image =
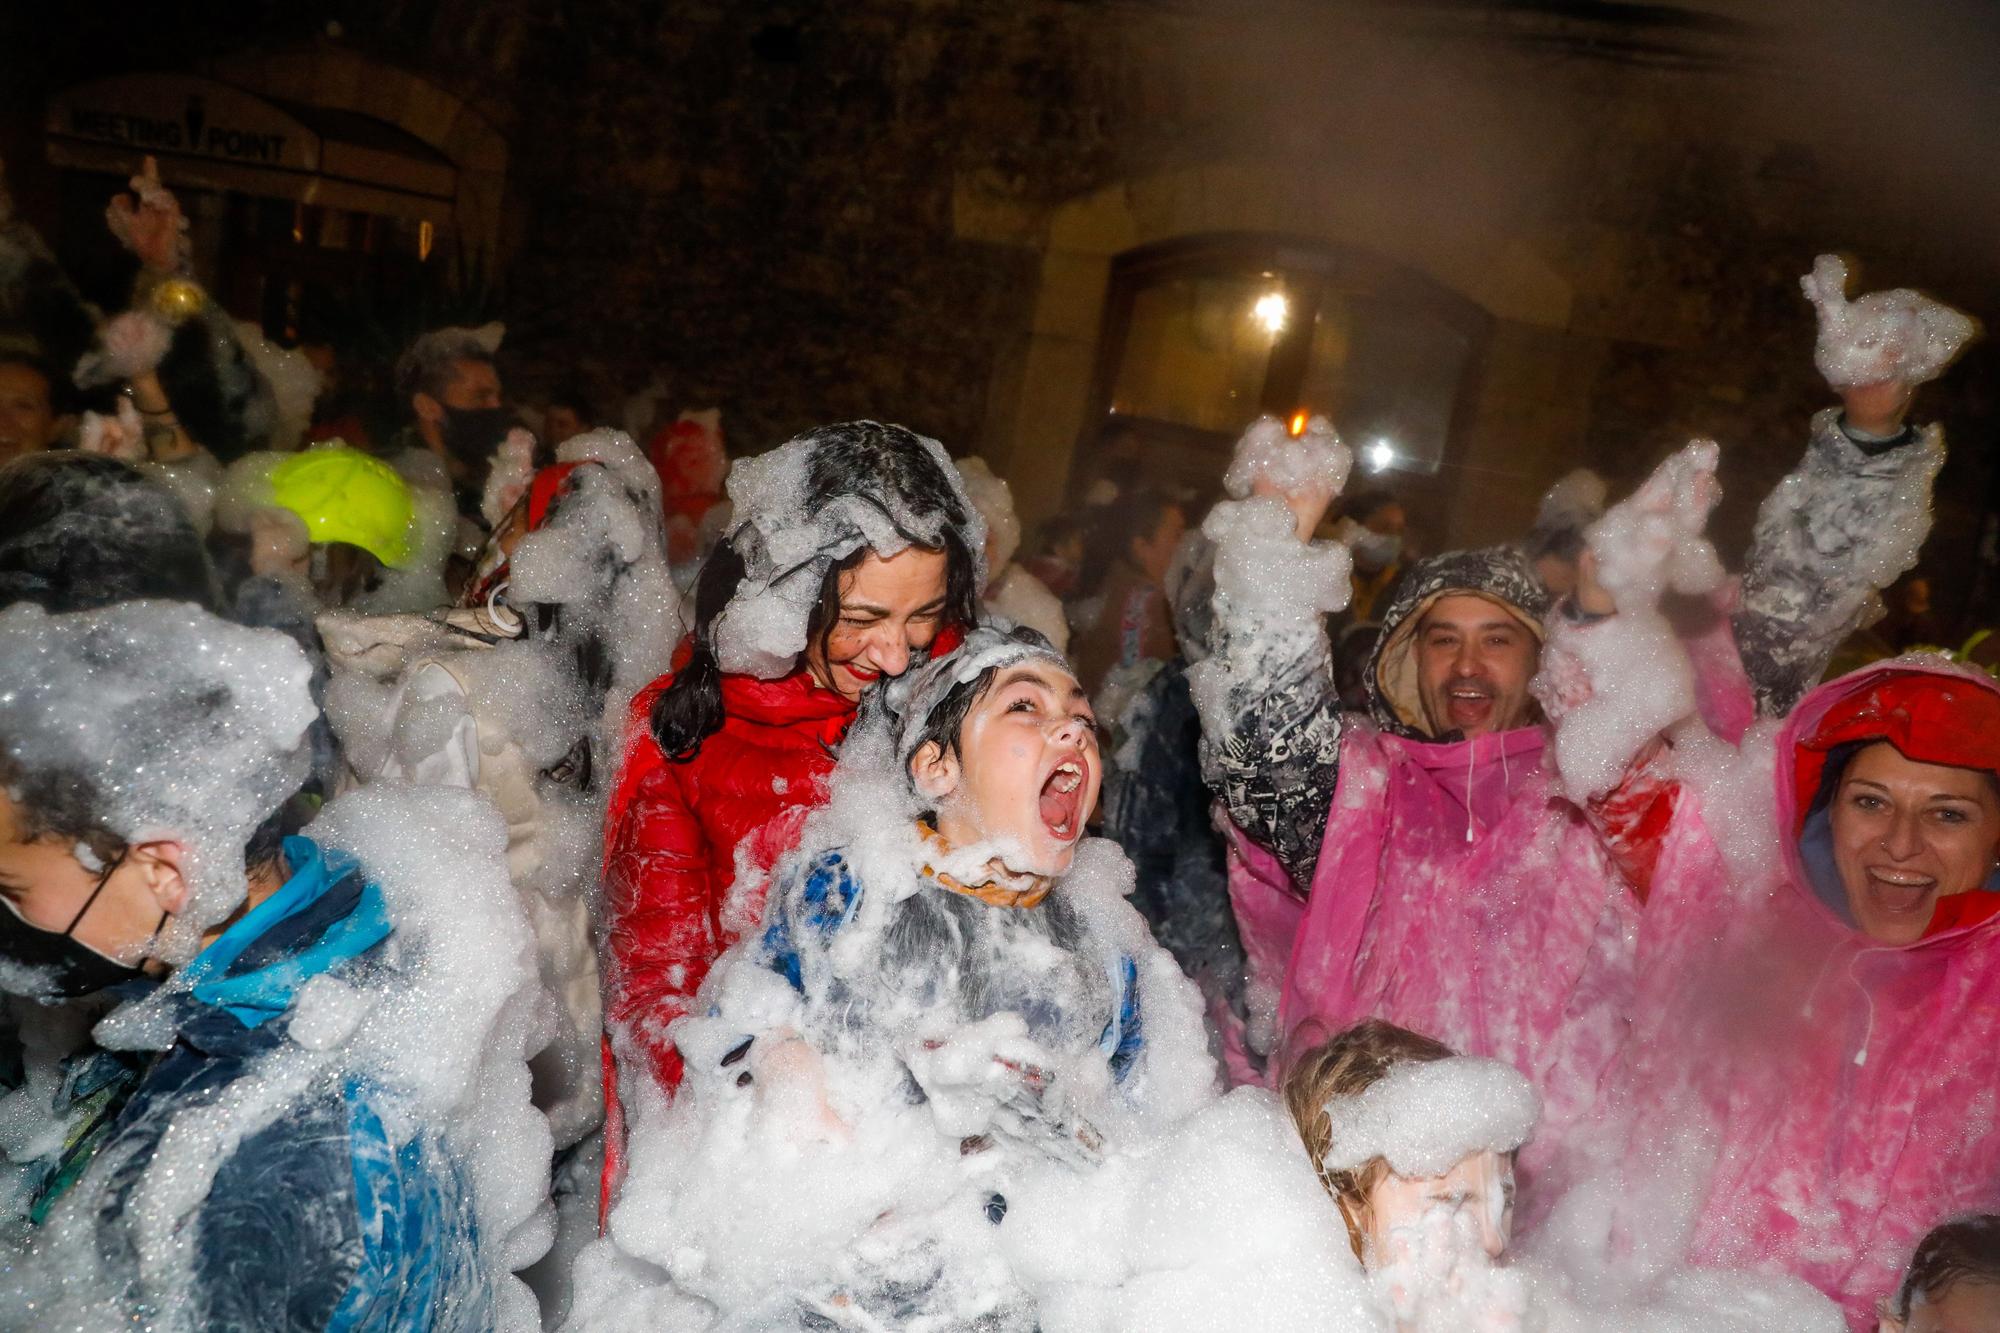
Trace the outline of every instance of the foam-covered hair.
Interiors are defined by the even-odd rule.
[[[738,521],[727,542],[743,563],[743,577],[710,634],[721,670],[771,679],[792,671],[807,645],[808,625],[830,568],[863,547],[888,557],[913,545],[943,550],[954,537],[973,564],[975,597],[984,591],[985,525],[968,498],[961,477],[941,443],[900,426],[860,421],[814,428],[766,454],[736,462],[726,484]]]
[[[52,615],[28,603],[0,611],[0,747],[12,796],[33,811],[58,805],[128,845],[161,838],[182,842],[188,853],[181,869],[191,897],[162,938],[159,955],[172,963],[193,956],[203,930],[226,917],[245,895],[244,849],[259,825],[301,786],[307,771],[306,729],[316,714],[309,690],[310,667],[298,644],[278,631],[240,627],[184,602],[134,601],[86,612]]]

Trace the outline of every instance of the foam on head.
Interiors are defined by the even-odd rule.
[[[888,557],[912,545],[942,548],[948,531],[955,531],[975,564],[975,593],[983,591],[985,524],[969,500],[958,472],[941,444],[898,426],[862,421],[814,429],[765,454],[735,463],[726,482],[737,525],[728,540],[745,562],[745,577],[712,631],[721,669],[768,679],[790,673],[806,646],[808,624],[829,568],[863,548]]]
[[[1915,386],[1938,376],[1976,331],[1974,320],[1914,290],[1900,289],[1871,293],[1850,301],[1844,294],[1850,273],[1839,255],[1823,254],[1816,259],[1812,272],[1801,279],[1801,287],[1818,312],[1819,325],[1814,364],[1831,386],[1841,389],[1894,380]]]
[[[0,613],[0,744],[28,786],[40,775],[61,774],[90,788],[97,822],[127,844],[168,838],[185,844],[189,901],[164,932],[156,953],[172,963],[192,957],[203,930],[229,915],[246,893],[243,849],[258,825],[297,790],[306,775],[305,729],[316,714],[308,688],[310,669],[298,645],[280,632],[235,626],[186,603],[143,601],[56,617],[24,604]]]
[[[1518,1149],[1532,1134],[1540,1115],[1540,1099],[1524,1076],[1502,1060],[1457,1056],[1435,1061],[1413,1061],[1400,1064],[1356,1096],[1336,1098],[1325,1106],[1332,1134],[1320,1162],[1329,1170],[1355,1170],[1380,1157],[1401,1177],[1421,1179],[1442,1175],[1463,1159],[1483,1150],[1504,1154]]]

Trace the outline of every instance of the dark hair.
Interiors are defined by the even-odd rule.
[[[23,368],[40,377],[44,382],[52,413],[58,417],[73,411],[71,388],[66,377],[59,375],[46,359],[25,351],[0,349],[0,368],[11,366]]]
[[[806,463],[806,511],[819,512],[840,498],[860,498],[881,510],[904,537],[927,550],[941,550],[947,559],[943,624],[969,627],[977,622],[977,558],[962,535],[971,517],[952,478],[944,474],[922,437],[902,427],[864,421],[819,428],[802,437],[813,445]],[[649,720],[653,737],[669,760],[688,760],[722,724],[721,668],[713,644],[714,627],[736,594],[747,572],[745,555],[736,545],[737,536],[754,540],[740,529],[711,553],[696,582],[689,659],[655,701]],[[863,561],[871,550],[865,545],[828,567],[807,625],[807,639],[823,648],[839,618],[841,577]],[[942,538],[935,545],[904,529],[897,515],[909,511],[939,518]]]
[[[991,687],[1003,664],[996,663],[969,679],[953,686],[933,705],[925,716],[908,752],[911,758],[926,744],[935,742],[945,754],[958,755],[961,731],[966,717]],[[1026,626],[1017,626],[1006,634],[1006,639],[1050,652],[1055,651],[1050,641],[1037,630]]]
[[[1185,510],[1182,501],[1163,492],[1147,488],[1123,496],[1111,506],[1108,520],[1087,531],[1083,577],[1080,592],[1086,596],[1094,594],[1102,585],[1111,568],[1129,558],[1132,542],[1149,540],[1157,531],[1168,510]]]
[[[1531,561],[1551,557],[1567,561],[1574,561],[1579,558],[1586,544],[1586,529],[1582,526],[1562,526],[1548,529],[1535,529],[1530,533],[1526,543],[1526,555]]]
[[[28,600],[53,613],[89,610],[136,598],[161,598],[193,602],[213,611],[217,598],[208,557],[192,520],[173,492],[126,463],[102,456],[65,451],[48,451],[23,456],[0,466],[0,606]]]
[[[11,757],[0,744],[0,783],[14,800],[17,830],[23,841],[52,836],[87,847],[100,862],[109,865],[130,851],[126,840],[103,824],[100,812],[106,798],[86,772],[67,768],[28,770]],[[247,841],[244,851],[245,871],[252,872],[278,863],[284,838],[302,829],[317,812],[314,804],[296,792],[261,822]],[[220,701],[211,693],[189,701],[196,710]]]
[[[1906,1321],[1917,1303],[1934,1301],[1961,1280],[2000,1284],[2000,1215],[1984,1214],[1959,1218],[1932,1229],[1918,1245],[1905,1276],[1892,1301],[1892,1315]]]
[[[1052,551],[1055,546],[1073,536],[1083,536],[1087,530],[1080,516],[1069,512],[1063,512],[1054,515],[1043,521],[1037,533],[1035,547],[1038,552],[1045,553]]]
[[[398,360],[394,374],[394,385],[399,401],[405,405],[418,392],[440,400],[458,374],[458,366],[465,361],[496,366],[496,356],[469,330],[442,329],[429,332],[417,338]]]
[[[274,388],[257,367],[227,314],[212,306],[173,329],[169,343],[156,371],[174,414],[189,436],[225,466],[248,452],[270,448],[279,417]]]
[[[1387,490],[1366,490],[1347,497],[1343,501],[1342,514],[1358,523],[1365,523],[1368,518],[1391,506],[1401,506],[1402,502],[1397,496]]]

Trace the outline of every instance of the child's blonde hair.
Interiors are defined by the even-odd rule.
[[[1371,1191],[1389,1171],[1387,1162],[1378,1156],[1355,1170],[1330,1170],[1322,1163],[1332,1139],[1332,1124],[1326,1108],[1334,1100],[1355,1097],[1400,1065],[1450,1059],[1455,1053],[1441,1042],[1382,1020],[1369,1018],[1300,1053],[1290,1064],[1281,1084],[1282,1096],[1321,1183],[1339,1207],[1357,1260],[1363,1257],[1363,1232],[1359,1221]]]

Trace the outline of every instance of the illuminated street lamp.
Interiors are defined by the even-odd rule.
[[[1274,338],[1285,329],[1290,313],[1289,300],[1282,291],[1271,291],[1258,298],[1253,307],[1253,316],[1264,329]]]

